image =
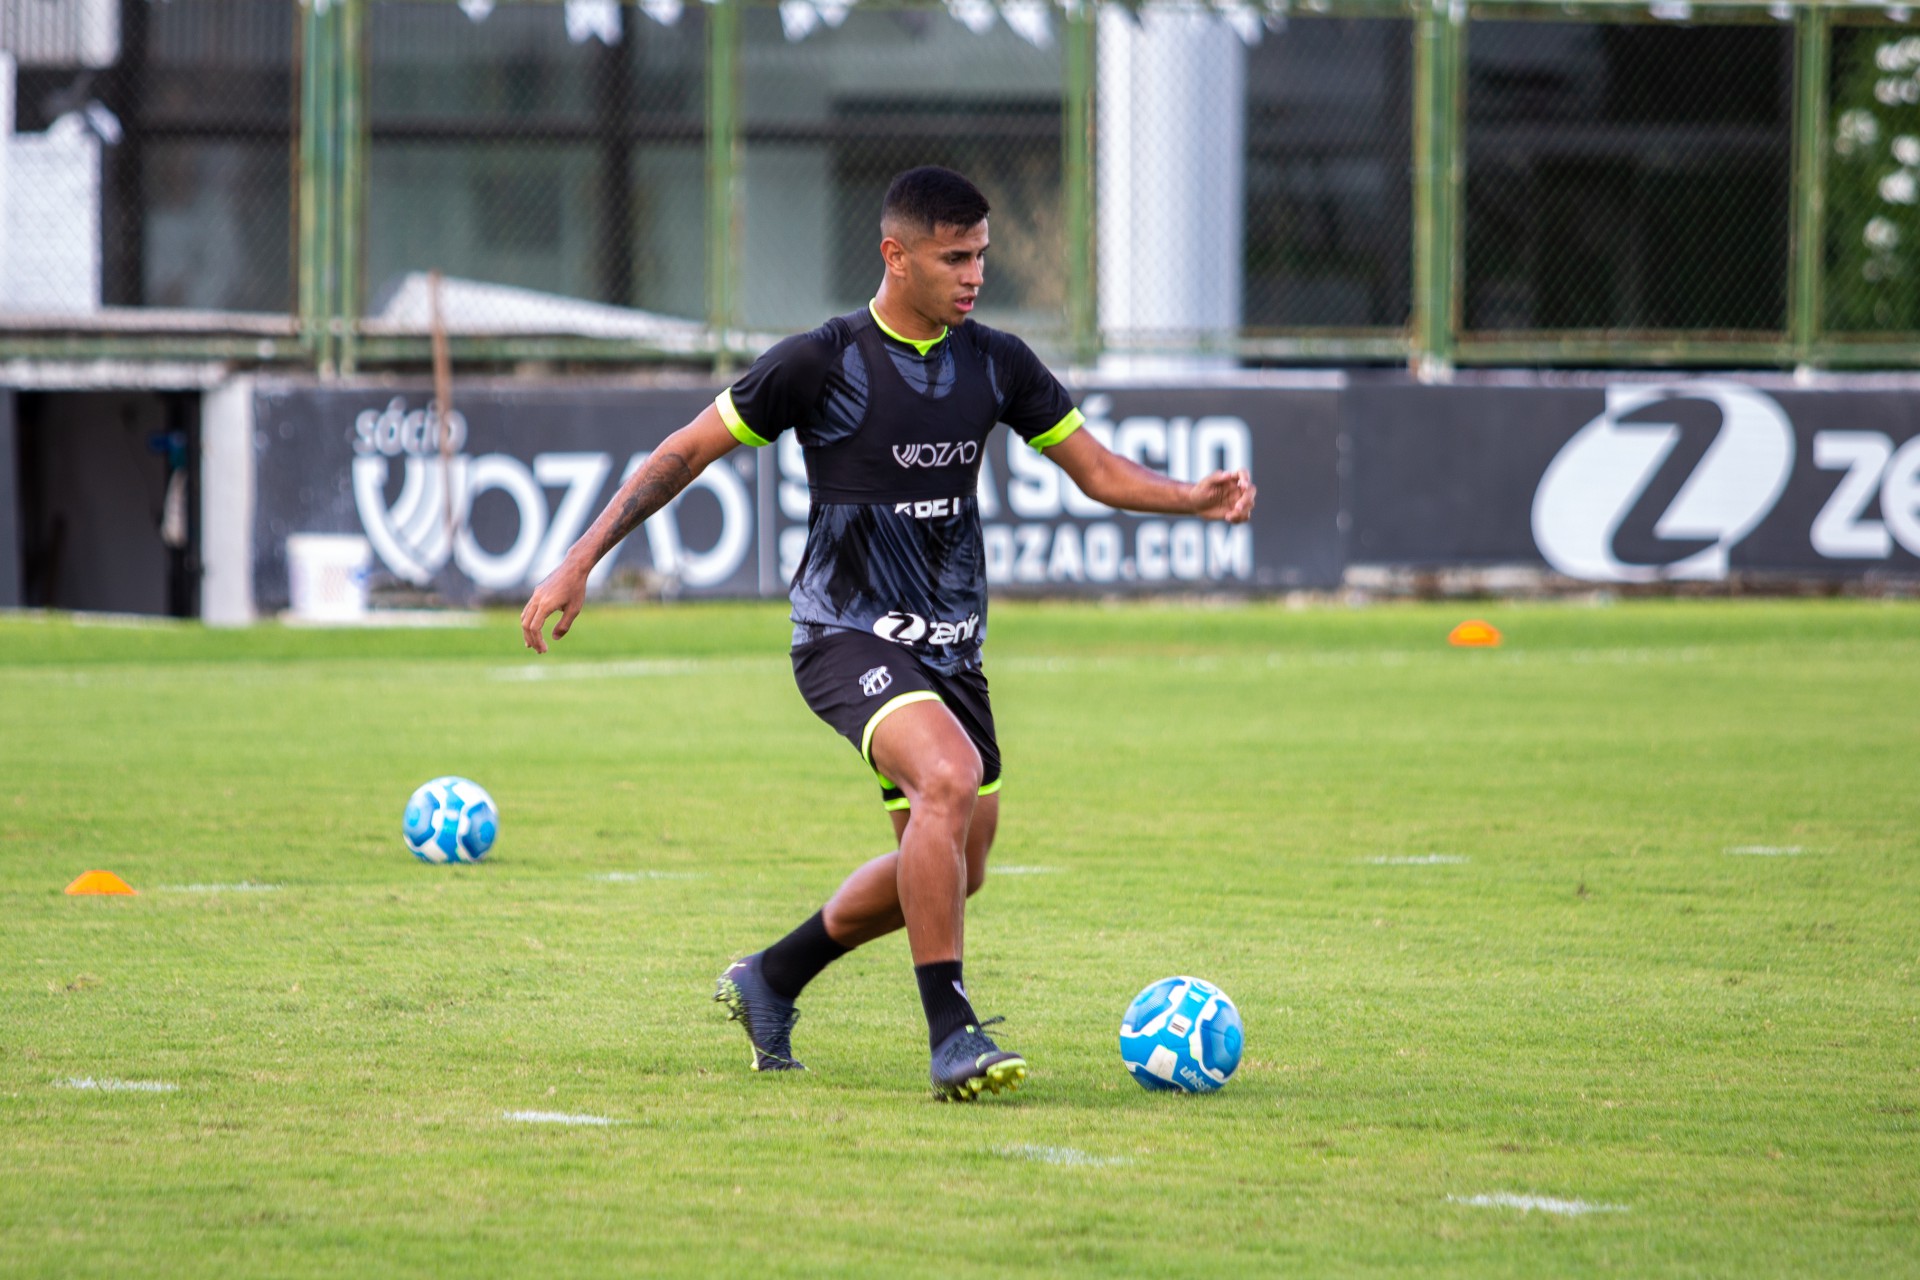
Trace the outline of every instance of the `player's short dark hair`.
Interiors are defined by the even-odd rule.
[[[883,233],[891,226],[931,234],[939,225],[966,229],[974,227],[987,217],[990,207],[986,198],[967,178],[947,168],[936,166],[925,166],[903,172],[893,179],[884,198],[881,218]]]

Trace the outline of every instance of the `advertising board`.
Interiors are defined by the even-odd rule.
[[[360,534],[371,543],[377,577],[424,588],[447,580],[498,598],[525,592],[551,569],[648,453],[712,399],[712,389],[514,388],[464,391],[443,432],[425,387],[319,388],[262,386],[255,401],[257,508],[254,591],[261,609],[287,604],[286,541],[300,534]],[[1092,391],[1079,398],[1090,430],[1126,457],[1181,479],[1246,466],[1263,488],[1261,513],[1243,527],[1115,512],[1084,497],[1058,467],[1000,430],[988,439],[978,485],[989,581],[996,589],[1066,595],[1146,591],[1253,591],[1337,585],[1342,566],[1338,481],[1338,397],[1334,391],[1154,388]],[[782,596],[804,545],[808,504],[803,452],[791,431],[765,449],[739,449],[697,477],[692,486],[598,566],[597,587],[621,570],[646,569],[684,595]]]
[[[1720,377],[1635,382],[1541,377],[1515,384],[1428,386],[1390,375],[1303,386],[1096,386],[1077,395],[1090,431],[1120,455],[1180,479],[1246,466],[1261,489],[1257,515],[1244,527],[1112,511],[1086,498],[1056,466],[1001,430],[989,437],[980,462],[979,498],[990,585],[1000,594],[1254,593],[1339,586],[1349,565],[1420,567],[1527,564],[1591,583],[1712,581],[1747,572],[1836,577],[1920,573],[1920,395],[1901,387],[1770,388]],[[521,596],[548,572],[654,446],[710,403],[713,388],[649,389],[571,385],[466,388],[443,434],[424,385],[260,385],[254,399],[253,591],[259,610],[286,607],[288,537],[347,533],[368,539],[375,581],[499,599]],[[802,447],[789,431],[768,448],[734,450],[599,565],[593,584],[605,590],[617,574],[648,574],[648,587],[699,597],[782,596],[804,546],[809,501]]]
[[[1713,581],[1741,571],[1850,576],[1879,568],[1909,575],[1920,569],[1920,398],[1905,390],[1770,390],[1723,378],[1623,382],[1592,387],[1359,385],[1346,389],[1343,417],[1353,467],[1348,492],[1351,562],[1419,566],[1536,562],[1572,578],[1596,582]]]

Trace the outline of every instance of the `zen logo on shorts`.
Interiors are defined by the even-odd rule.
[[[959,622],[931,621],[917,614],[894,610],[879,619],[872,625],[872,631],[883,639],[907,645],[923,642],[936,647],[969,641],[978,633],[980,622],[979,614],[973,614]]]
[[[887,667],[883,665],[869,670],[860,677],[860,684],[863,694],[868,697],[876,696],[891,686],[892,678]]]

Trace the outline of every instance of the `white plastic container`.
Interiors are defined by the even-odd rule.
[[[288,535],[286,547],[289,581],[289,615],[292,620],[319,623],[350,623],[364,621],[368,613],[368,581],[372,552],[367,538],[358,535],[305,533]]]

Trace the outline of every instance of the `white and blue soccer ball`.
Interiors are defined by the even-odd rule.
[[[487,854],[496,840],[499,825],[498,810],[490,794],[470,779],[445,775],[421,785],[408,801],[404,816],[404,840],[416,857],[428,863],[476,862]]]
[[[1121,1054],[1130,1075],[1145,1088],[1195,1093],[1216,1091],[1228,1081],[1241,1060],[1244,1033],[1238,1009],[1227,995],[1208,981],[1186,976],[1173,976],[1151,984],[1137,995],[1123,1017],[1119,1039]]]

